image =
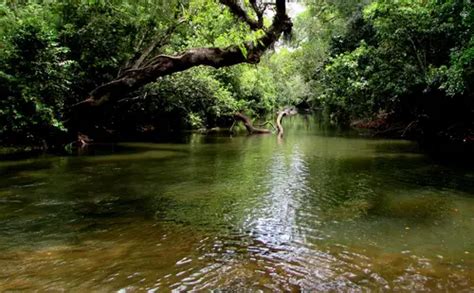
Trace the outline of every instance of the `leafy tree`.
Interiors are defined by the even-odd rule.
[[[73,77],[71,68],[75,65],[73,60],[68,59],[69,48],[60,45],[58,33],[51,24],[55,16],[35,3],[20,11],[14,12],[0,5],[1,23],[0,35],[5,44],[0,47],[0,91],[2,95],[0,101],[0,136],[5,143],[24,144],[39,144],[43,142],[44,138],[64,130],[60,118],[64,105],[63,97],[67,96]]]
[[[379,1],[367,2],[348,13],[338,5],[339,1],[328,4],[322,15],[330,15],[336,19],[337,29],[326,30],[330,36],[324,38],[326,47],[314,60],[314,68],[305,74],[315,93],[312,99],[326,110],[338,123],[345,123],[362,118],[374,118],[385,112],[384,117],[389,117],[388,123],[399,123],[414,126],[412,135],[437,136],[442,133],[459,132],[456,136],[460,138],[470,137],[472,130],[473,93],[472,88],[472,39],[474,10],[470,1],[454,1],[399,1],[395,2]],[[307,38],[304,45],[308,48],[323,41]],[[325,28],[329,26],[311,18],[304,21]],[[407,128],[402,127],[400,133],[406,133]]]
[[[0,6],[0,36],[3,42],[0,48],[0,85],[2,93],[0,104],[0,141],[4,144],[40,144],[68,131],[72,133],[82,128],[92,130],[98,129],[121,130],[117,128],[138,129],[162,116],[179,115],[175,127],[210,126],[218,123],[233,111],[253,108],[259,113],[276,108],[273,95],[272,76],[268,69],[258,70],[246,67],[216,72],[200,68],[179,75],[156,79],[160,76],[202,64],[220,67],[244,62],[257,63],[265,50],[277,40],[281,33],[291,28],[291,23],[285,12],[284,1],[278,0],[273,25],[264,19],[263,6],[260,1],[246,1],[240,5],[237,1],[188,0],[187,1],[123,1],[117,2],[95,1],[10,1]],[[242,75],[251,79],[249,75],[259,74],[267,87],[263,89],[252,89],[259,94],[244,94],[249,87]],[[97,104],[112,98],[120,103],[106,109],[77,110],[91,102]],[[127,127],[122,117],[134,117]],[[174,56],[168,55],[184,51],[186,54]],[[158,70],[148,75],[150,67]],[[90,99],[84,100],[95,87]]]

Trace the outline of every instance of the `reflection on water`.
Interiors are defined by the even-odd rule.
[[[30,159],[0,161],[0,290],[149,291],[223,289],[238,289],[283,291],[394,290],[474,291],[474,171],[440,165],[418,152],[414,144],[403,141],[365,139],[326,132],[299,118],[288,124],[285,138],[279,142],[275,136],[202,137],[193,135],[186,144],[125,144],[95,151],[93,156],[65,157],[44,156]]]
[[[258,204],[248,215],[245,220],[244,227],[251,230],[254,237],[258,240],[269,245],[282,245],[290,243],[296,236],[296,213],[301,202],[301,198],[308,192],[306,185],[306,178],[308,173],[300,154],[296,149],[286,156],[278,153],[274,154],[269,167],[267,178],[263,178],[268,186],[268,193],[261,199],[261,204]]]

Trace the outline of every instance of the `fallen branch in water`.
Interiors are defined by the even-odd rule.
[[[241,121],[244,125],[249,135],[256,134],[265,134],[272,133],[272,131],[266,128],[261,128],[267,125],[271,125],[272,127],[281,138],[284,131],[282,124],[283,117],[287,116],[291,116],[297,114],[296,109],[292,108],[286,108],[278,113],[276,121],[276,127],[272,122],[268,121],[262,124],[254,126],[250,118],[243,114],[239,112],[234,115],[234,121],[232,125],[229,129],[224,128],[218,128],[204,129],[200,130],[200,133],[207,134],[219,132],[223,133],[226,132],[233,133],[235,124]]]
[[[254,126],[253,125],[252,121],[248,117],[241,113],[238,113],[234,114],[234,119],[237,121],[242,121],[246,129],[249,134],[263,134],[270,133],[272,132],[268,129],[262,128],[258,128]]]
[[[282,121],[283,117],[287,116],[296,115],[297,113],[296,109],[294,108],[287,108],[279,112],[276,120],[277,130],[279,136],[282,137],[284,132],[283,126],[282,125]]]

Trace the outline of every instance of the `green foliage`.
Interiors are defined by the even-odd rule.
[[[145,91],[149,96],[146,111],[150,112],[145,115],[149,118],[158,115],[163,115],[166,113],[172,113],[182,121],[184,125],[180,126],[197,128],[211,126],[219,119],[225,116],[229,116],[237,111],[240,105],[226,86],[213,76],[212,70],[205,68],[193,68],[193,69],[163,78],[161,81],[150,85]]]
[[[472,113],[474,43],[473,38],[474,10],[470,1],[423,1],[377,1],[365,2],[349,11],[341,5],[343,1],[321,1],[311,6],[312,10],[302,21],[306,27],[317,28],[313,33],[311,29],[302,46],[308,50],[317,46],[323,49],[316,49],[314,54],[305,52],[302,61],[311,65],[313,70],[304,70],[303,73],[313,89],[314,95],[310,97],[314,104],[321,106],[342,124],[354,119],[372,117],[382,112],[391,113],[399,119],[411,120],[428,119],[432,125],[441,119],[447,124],[461,121],[469,123],[469,117]],[[440,109],[444,107],[446,112],[441,114]],[[315,12],[319,13],[319,17],[314,19]],[[331,17],[330,24],[324,21]]]
[[[83,1],[8,1],[0,6],[0,88],[2,94],[0,102],[0,144],[42,144],[68,132],[74,134],[66,119],[73,106],[87,97],[91,90],[117,77],[124,68],[129,68],[154,41],[159,45],[149,55],[166,54],[175,54],[194,47],[221,47],[248,42],[255,42],[264,34],[264,30],[252,31],[215,0],[163,1],[116,1],[87,0]],[[307,99],[311,93],[302,75],[298,73],[299,66],[294,57],[302,51],[291,51],[277,47],[275,51],[262,57],[261,65],[243,65],[216,70],[208,68],[198,68],[163,78],[134,93],[125,94],[118,105],[102,111],[99,115],[101,120],[91,122],[90,129],[105,129],[117,133],[131,133],[145,129],[174,130],[185,128],[209,127],[231,123],[233,114],[237,111],[245,111],[253,115],[264,115],[286,105],[296,105]],[[242,4],[250,11],[248,0]],[[89,117],[83,117],[87,125]],[[241,46],[245,55],[245,47]]]
[[[445,89],[448,95],[453,96],[461,94],[473,93],[474,89],[474,37],[471,37],[470,41],[458,51],[453,51],[451,55],[451,66],[448,68],[441,66],[439,71],[441,71],[440,75],[444,77],[444,81],[439,88]]]
[[[2,95],[0,102],[0,137],[4,142],[21,144],[32,143],[39,143],[43,138],[64,130],[61,120],[61,112],[64,106],[63,99],[66,96],[73,78],[71,68],[74,62],[67,58],[68,48],[60,45],[58,33],[51,24],[54,16],[40,6],[33,4],[15,14],[4,6],[0,6],[2,28],[0,37],[5,45],[0,47],[0,91]]]
[[[268,113],[276,112],[281,106],[298,104],[307,93],[308,89],[301,76],[295,73],[292,67],[294,62],[290,53],[284,50],[276,54],[266,56],[258,66],[242,64],[229,68],[224,68],[217,70],[204,67],[193,68],[184,72],[165,77],[154,83],[144,88],[136,98],[123,100],[118,111],[121,115],[113,118],[115,127],[124,130],[133,120],[141,129],[150,124],[163,131],[178,130],[185,128],[195,128],[231,125],[233,114],[239,111],[244,111],[254,116],[264,115]],[[132,126],[131,133],[138,127]]]

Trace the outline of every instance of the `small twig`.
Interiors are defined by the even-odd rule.
[[[233,129],[237,121],[236,122],[235,118],[230,128],[229,129],[229,130],[232,134],[234,132]]]
[[[274,124],[269,121],[265,122],[266,123],[256,125],[256,126],[261,127],[263,127],[269,124],[270,125],[271,125],[274,130],[277,131],[276,126],[275,128]]]
[[[414,124],[418,123],[418,119],[416,120],[415,120],[409,123],[407,127],[406,127],[401,135],[403,137],[404,137],[407,131],[411,129]]]
[[[133,101],[141,99],[145,99],[147,95],[147,92],[145,92],[145,93],[142,97],[141,95],[130,98],[125,98],[118,101],[118,103],[124,102]]]

